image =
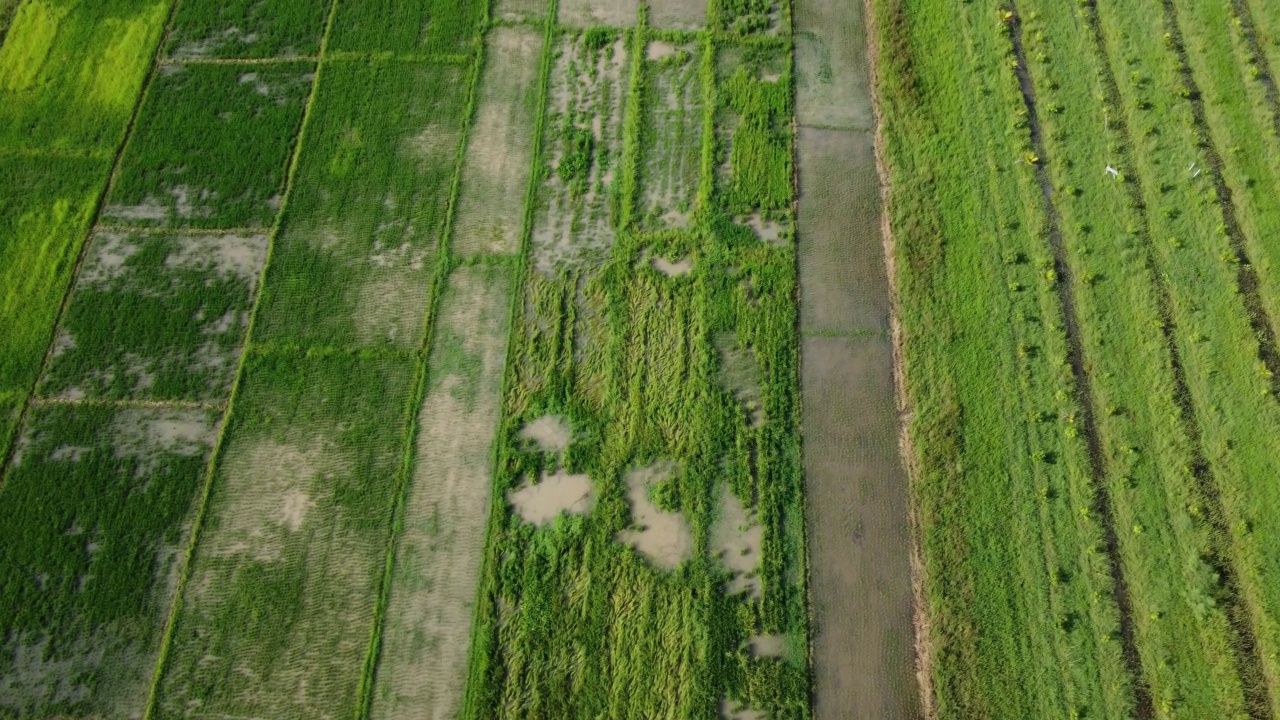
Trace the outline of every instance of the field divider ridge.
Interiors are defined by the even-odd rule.
[[[110,151],[70,147],[63,148],[57,147],[0,147],[0,157],[49,158],[87,159],[108,160],[115,158],[114,153]]]
[[[1118,538],[1110,495],[1105,483],[1107,474],[1106,458],[1094,410],[1096,399],[1084,360],[1072,274],[1066,255],[1061,229],[1061,217],[1053,197],[1053,188],[1043,162],[1035,162],[1035,173],[1043,198],[1047,221],[1047,235],[1058,283],[1068,361],[1080,396],[1080,424],[1087,447],[1089,470],[1097,488],[1092,501],[1101,521],[1114,601],[1118,610],[1122,655],[1133,684],[1136,716],[1142,720],[1155,717],[1154,704],[1138,648],[1128,581],[1123,571]],[[1022,37],[1021,20],[1015,4],[1010,2],[1009,35],[1016,61],[1015,73],[1026,109],[1031,144],[1035,154],[1042,157],[1046,154],[1041,125],[1037,111],[1036,92],[1031,78]]]
[[[319,56],[288,56],[253,58],[180,57],[161,58],[160,63],[161,67],[167,67],[187,65],[212,65],[253,66],[299,63],[310,63],[315,64],[319,62]]]
[[[272,227],[209,228],[161,226],[136,226],[105,224],[97,224],[91,229],[93,234],[103,233],[145,235],[177,235],[218,237],[219,236],[244,236],[267,235],[274,231]]]
[[[32,397],[31,404],[37,407],[50,406],[77,406],[111,408],[179,409],[191,410],[222,411],[226,409],[226,402],[209,402],[178,400],[155,400],[116,398],[88,398]]]
[[[485,59],[483,39],[490,29],[487,3],[473,51],[465,56],[471,61],[470,73],[466,81],[463,125],[459,134],[435,269],[422,327],[422,339],[415,353],[416,363],[414,384],[406,410],[405,432],[402,441],[404,450],[396,477],[391,527],[388,537],[382,576],[379,581],[373,616],[373,623],[358,686],[354,716],[355,720],[366,720],[372,712],[373,695],[382,648],[382,640],[395,570],[395,560],[404,526],[404,517],[416,456],[416,440],[419,430],[418,418],[427,397],[428,368],[441,300],[449,275],[459,262],[452,255],[452,236],[464,160],[476,109],[477,88]]]
[[[95,228],[118,176],[122,158],[127,147],[156,73],[181,0],[173,0],[164,23],[164,29],[158,36],[152,62],[144,79],[120,141],[115,151],[107,181],[103,186],[95,204],[90,221],[68,279],[68,283],[51,328],[45,355],[9,436],[3,439],[4,456],[0,460],[0,490],[4,487],[16,447],[40,380],[46,373],[53,358],[57,344],[56,340],[66,314],[79,275],[89,251]]]
[[[1191,108],[1193,123],[1199,135],[1218,205],[1221,209],[1226,234],[1236,261],[1237,283],[1252,327],[1259,343],[1258,356],[1270,374],[1271,395],[1280,402],[1280,354],[1274,320],[1268,315],[1260,293],[1258,277],[1247,250],[1243,233],[1238,220],[1234,197],[1224,178],[1224,160],[1211,135],[1205,112],[1203,96],[1195,78],[1186,49],[1174,0],[1162,0],[1166,33],[1177,59],[1178,67]]]
[[[547,16],[542,22],[544,32],[538,79],[539,85],[530,162],[531,170],[524,203],[519,249],[512,261],[514,270],[511,287],[507,349],[515,347],[515,339],[522,330],[522,319],[525,306],[525,285],[532,261],[532,237],[537,191],[542,179],[538,171],[542,167],[544,135],[550,89],[550,77],[554,56],[554,41],[560,29],[556,22],[559,0],[548,0]],[[493,510],[505,499],[494,482],[491,487],[483,545],[480,573],[476,591],[475,613],[470,632],[464,692],[458,715],[459,720],[483,720],[485,695],[482,687],[488,668],[488,655],[481,651],[484,637],[495,620],[486,601],[496,580],[497,567],[491,561],[493,537],[499,514]],[[509,355],[505,359],[500,394],[501,399],[499,429],[507,422],[506,399],[516,379],[516,359]],[[500,443],[495,441],[490,450],[491,467],[497,473]]]
[[[913,603],[912,611],[913,655],[922,720],[938,720],[936,693],[934,682],[934,652],[927,589],[927,571],[923,553],[924,538],[915,495],[916,482],[922,475],[912,440],[911,429],[915,416],[906,374],[905,339],[902,324],[902,301],[898,291],[897,245],[892,228],[892,190],[884,131],[885,125],[881,96],[879,57],[881,36],[875,0],[862,0],[866,25],[868,73],[872,114],[873,151],[878,179],[881,214],[880,233],[888,281],[889,323],[895,403],[898,416],[898,447],[908,484],[908,518],[911,541],[909,556]]]
[[[286,212],[309,122],[322,75],[324,54],[327,47],[336,15],[338,0],[331,0],[328,14],[320,45],[314,78],[304,106],[288,167],[281,205],[269,234],[266,254],[259,276],[243,344],[216,438],[210,453],[199,501],[192,524],[189,541],[184,551],[180,572],[162,634],[156,663],[141,720],[152,720],[155,715],[159,691],[173,639],[185,589],[190,577],[191,561],[198,544],[228,427],[243,376],[246,361],[249,356],[263,288],[271,262],[274,246]]]

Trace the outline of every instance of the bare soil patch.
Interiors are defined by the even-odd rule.
[[[692,533],[687,520],[681,513],[662,510],[650,500],[650,487],[667,479],[679,470],[673,462],[664,461],[642,468],[630,471],[626,476],[627,496],[632,509],[633,527],[617,534],[619,540],[633,547],[643,556],[658,567],[669,570],[674,569],[691,556],[693,545]]]
[[[439,323],[427,371],[431,384],[420,412],[415,465],[403,515],[404,529],[398,544],[371,716],[378,720],[455,718],[461,706],[472,618],[489,509],[492,472],[490,453],[500,415],[502,375],[505,361],[511,279],[505,266],[462,266],[452,273],[441,299]]]
[[[754,657],[780,657],[784,655],[786,651],[786,638],[781,635],[757,635],[750,638],[748,643],[751,653]]]
[[[726,698],[721,702],[720,711],[721,717],[727,720],[768,720],[769,716],[765,711],[751,709],[747,704]]]
[[[702,0],[652,0],[649,5],[649,25],[654,28],[665,29],[695,30],[705,27],[707,19],[707,3]]]
[[[485,253],[513,254],[518,251],[528,185],[538,96],[537,74],[543,39],[541,31],[533,26],[495,27],[486,37],[486,58],[479,84],[475,120],[469,132],[462,170],[453,244],[455,251],[464,256]]]
[[[550,475],[544,475],[537,484],[524,483],[516,489],[508,493],[507,499],[525,521],[539,525],[549,524],[562,513],[587,514],[593,505],[593,489],[591,479],[585,474],[570,474],[562,470]]]
[[[801,125],[871,130],[874,125],[864,11],[864,3],[835,0],[802,0],[795,5],[795,54],[796,116]]]
[[[799,133],[799,205],[797,243],[803,299],[800,310],[804,331],[844,333],[862,331],[889,332],[889,285],[880,236],[881,208],[871,132],[822,130],[802,127]]]
[[[662,257],[655,257],[650,260],[650,265],[667,277],[675,277],[687,275],[692,272],[694,266],[694,262],[691,256],[687,256],[677,261],[671,261]]]
[[[540,0],[497,0],[494,10],[494,17],[500,20],[508,22],[527,22],[541,19],[546,15],[547,3]],[[491,33],[497,31],[497,27]]]
[[[604,26],[624,28],[634,25],[638,18],[638,0],[567,0],[559,3],[558,20],[563,25],[579,28],[588,28]]]
[[[735,398],[741,403],[750,427],[759,427],[765,420],[760,387],[760,372],[754,351],[750,348],[738,348],[735,334],[728,331],[716,333],[713,338],[713,343],[717,350],[720,358],[719,379],[721,385],[734,394]]]
[[[567,449],[571,440],[571,430],[565,420],[559,416],[547,415],[538,418],[525,425],[519,432],[519,438],[530,440],[542,451],[560,453]]]
[[[711,550],[735,575],[726,588],[726,592],[731,595],[745,592],[754,597],[759,597],[761,592],[760,580],[757,574],[760,557],[763,534],[762,527],[726,484],[722,489],[717,520],[711,531]]]

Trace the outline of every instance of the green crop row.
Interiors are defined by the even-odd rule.
[[[922,622],[929,632],[921,647],[930,702],[939,717],[1121,717],[1130,713],[1134,691],[1123,657],[1123,619],[1113,583],[1115,558],[1107,543],[1104,478],[1097,476],[1090,456],[1087,384],[1072,371],[1073,335],[1050,239],[1050,217],[1038,187],[1028,130],[1030,121],[1011,64],[1011,45],[992,3],[979,3],[949,13],[947,2],[873,2],[891,234],[902,331],[902,357],[911,421],[912,487],[925,580]]]

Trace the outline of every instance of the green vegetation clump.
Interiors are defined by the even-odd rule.
[[[487,17],[487,3],[455,0],[380,0],[376,2],[338,2],[330,48],[334,51],[444,54],[469,52],[477,46],[478,33]]]
[[[580,194],[585,191],[589,173],[591,168],[594,148],[594,138],[591,131],[570,125],[562,131],[561,138],[564,146],[559,164],[556,170],[558,175],[570,188],[573,194]]]
[[[145,700],[173,590],[168,582],[193,517],[217,418],[204,412],[55,406],[37,409],[30,415],[19,463],[12,467],[0,492],[0,671],[8,682],[0,704],[0,714],[7,717],[104,716],[116,713],[139,715]]]
[[[313,55],[317,52],[331,0],[182,0],[178,5],[168,38],[166,52],[171,58],[271,58]]]
[[[119,175],[103,213],[109,223],[210,228],[265,227],[271,225],[281,202],[287,168],[313,78],[311,63],[285,63],[247,66],[191,63],[158,73],[142,107],[136,127],[120,161]]]
[[[412,351],[418,347],[445,222],[445,214],[458,156],[466,99],[462,86],[467,75],[461,68],[413,62],[376,62],[368,65],[342,62],[324,67],[304,147],[300,151],[297,174],[264,288],[257,335],[259,342],[342,347],[373,346]]]
[[[168,10],[168,2],[139,3],[128,0],[77,2],[69,0],[26,0],[15,11],[0,50],[0,148],[50,149],[55,148],[99,153],[109,158],[122,138],[153,57]]]
[[[732,130],[728,138],[728,178],[724,181],[725,209],[736,216],[759,210],[766,215],[782,211],[789,207],[792,193],[791,110],[791,77],[789,69],[770,81],[763,79],[771,57],[758,57],[758,52],[747,51],[744,59],[718,87],[723,110],[720,117],[727,121],[732,117]]]

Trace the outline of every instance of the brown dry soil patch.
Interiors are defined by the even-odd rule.
[[[604,26],[615,27],[629,27],[637,23],[639,0],[562,0],[558,7],[558,19],[561,24],[577,28],[588,28]]]
[[[695,30],[705,27],[707,19],[707,2],[703,0],[650,0],[648,22],[650,27],[661,29]]]
[[[507,499],[523,520],[541,526],[551,524],[561,513],[584,514],[589,512],[593,503],[592,483],[588,475],[582,474],[569,474],[563,470],[549,475],[544,475],[536,485],[526,482],[507,494]]]
[[[464,256],[485,253],[513,254],[518,251],[529,177],[538,92],[537,73],[542,46],[542,32],[531,26],[495,27],[486,38],[485,65],[479,83],[475,122],[469,133],[461,174],[454,244],[455,251]]]
[[[872,134],[865,130],[828,130],[802,126],[798,138],[799,195],[797,241],[801,298],[803,437],[810,552],[814,715],[817,720],[856,718],[900,719],[920,717],[915,671],[908,484],[899,449],[899,420],[895,402],[889,288],[882,241],[880,200]],[[872,122],[862,3],[802,0],[797,4],[797,113],[801,124],[870,129]]]

